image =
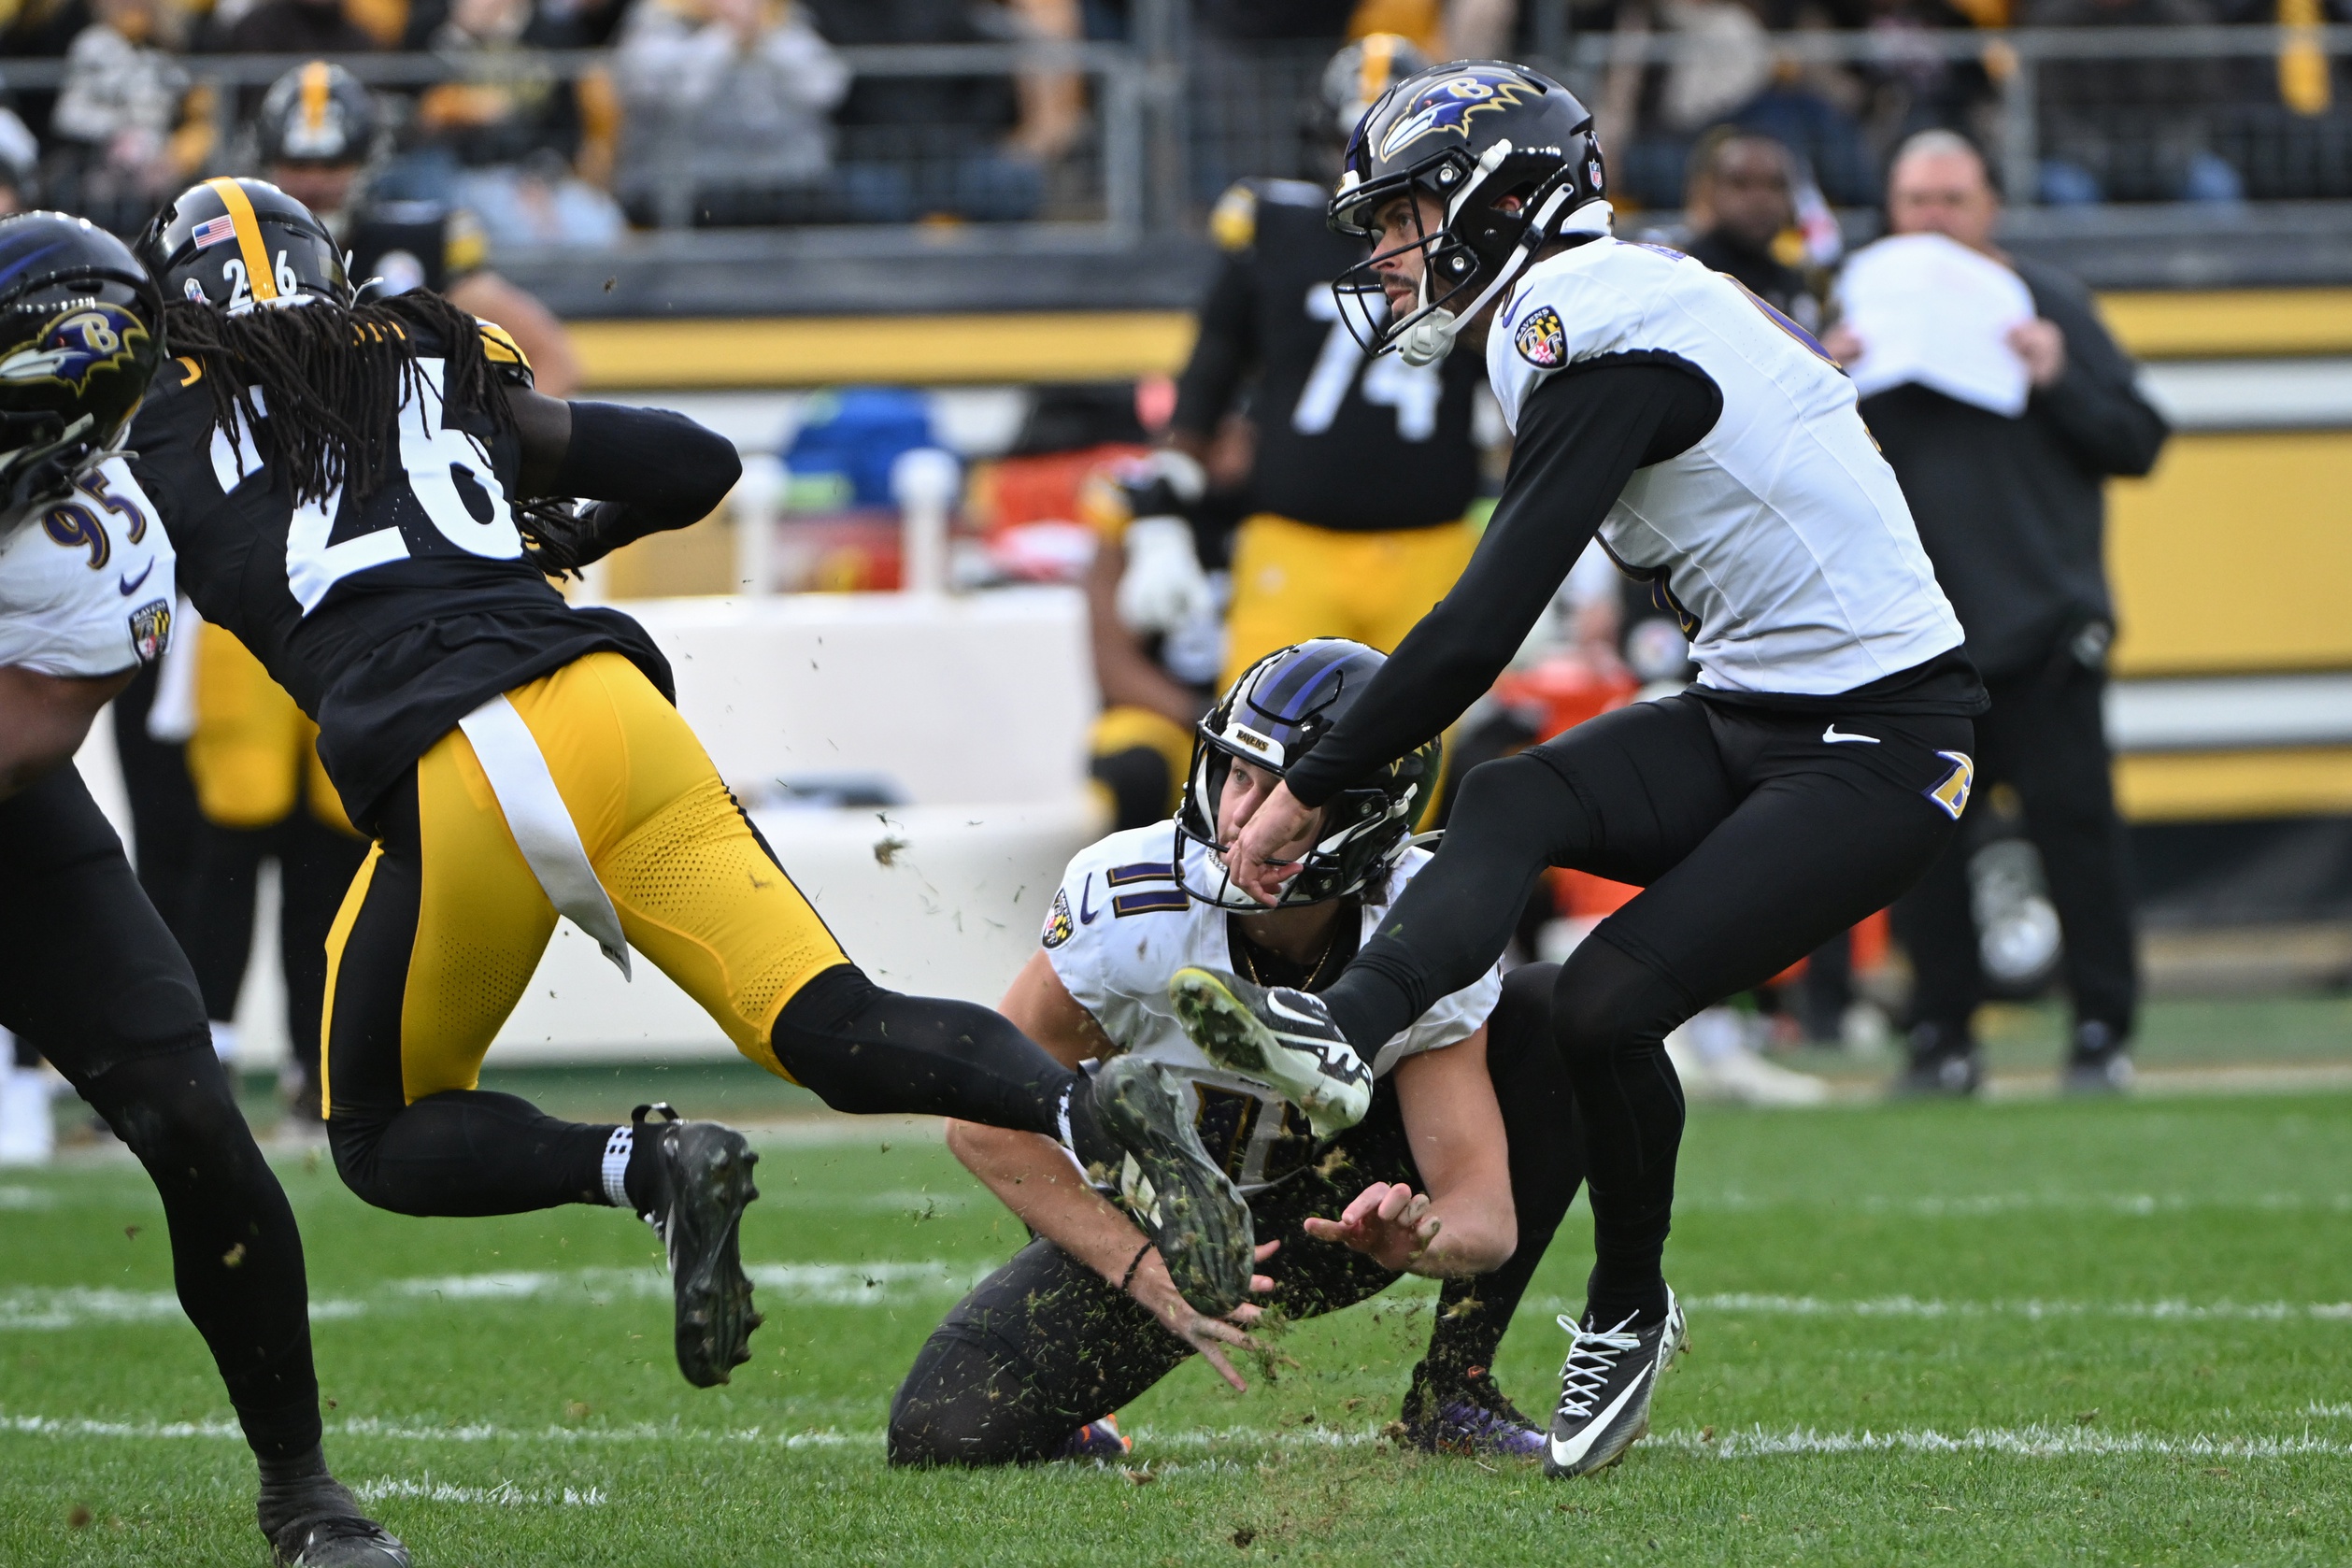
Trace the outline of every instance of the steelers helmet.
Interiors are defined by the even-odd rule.
[[[258,156],[265,166],[286,164],[340,166],[364,164],[371,155],[382,125],[374,94],[345,66],[314,60],[285,73],[268,87],[255,121]]]
[[[1392,33],[1373,33],[1348,43],[1328,61],[1314,93],[1302,107],[1302,135],[1306,152],[1319,178],[1327,181],[1338,178],[1345,150],[1354,131],[1371,107],[1394,84],[1425,69],[1431,62],[1411,40]]]
[[[62,495],[79,478],[118,448],[162,358],[161,300],[151,280],[124,243],[83,220],[50,211],[35,211],[0,220],[0,528],[15,523],[29,510]]]
[[[1223,860],[1218,809],[1235,758],[1284,776],[1359,699],[1387,658],[1373,648],[1346,639],[1319,638],[1276,650],[1249,666],[1199,723],[1176,826],[1174,856],[1185,892],[1196,901],[1237,912],[1261,912],[1265,906],[1233,884]],[[1319,841],[1304,854],[1303,869],[1284,887],[1279,906],[1309,905],[1358,892],[1388,870],[1409,846],[1414,823],[1439,780],[1440,747],[1434,740],[1333,797],[1323,805]],[[1205,856],[1187,853],[1195,846],[1208,850]]]
[[[1527,267],[1540,249],[1572,228],[1598,234],[1606,207],[1572,225],[1570,219],[1605,195],[1605,168],[1589,111],[1560,83],[1525,65],[1479,60],[1438,64],[1396,84],[1369,110],[1350,138],[1337,192],[1328,207],[1329,222],[1336,232],[1389,247],[1344,275],[1333,286],[1343,318],[1371,353],[1397,348],[1408,363],[1432,363],[1450,349],[1458,324],[1485,307]],[[1410,248],[1424,252],[1418,302],[1401,315],[1389,310],[1376,264]],[[1425,229],[1416,203],[1413,223],[1404,236],[1376,234],[1375,220],[1395,197],[1416,194],[1432,198],[1444,212],[1441,225]]]
[[[352,297],[341,253],[326,228],[311,211],[269,182],[252,178],[214,178],[184,191],[155,216],[136,244],[136,253],[166,295],[209,305],[235,315],[259,306],[286,305],[315,299],[349,305]]]

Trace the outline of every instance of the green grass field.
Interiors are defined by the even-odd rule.
[[[1428,1325],[1432,1288],[1412,1282],[1370,1306],[1289,1331],[1279,1377],[1235,1397],[1196,1364],[1123,1414],[1138,1443],[1131,1464],[984,1475],[889,1473],[878,1441],[891,1391],[940,1311],[1019,1233],[929,1136],[869,1123],[830,1142],[771,1138],[745,1241],[769,1320],[733,1387],[698,1393],[677,1376],[651,1234],[609,1212],[576,1208],[499,1221],[415,1221],[363,1209],[317,1160],[283,1165],[307,1239],[332,1460],[427,1564],[1400,1562],[2345,1563],[2352,1544],[2352,1095],[1693,1113],[1669,1274],[1689,1304],[1694,1351],[1659,1396],[1656,1435],[1598,1480],[1551,1484],[1531,1467],[1400,1454],[1382,1440]],[[135,1166],[92,1161],[0,1179],[0,1563],[260,1563],[249,1461],[200,1344],[173,1304],[158,1206]],[[1579,1304],[1589,1223],[1579,1203],[1504,1349],[1499,1377],[1531,1409],[1547,1404],[1564,1343],[1551,1315]],[[629,1073],[610,1090],[617,1109],[652,1079]]]

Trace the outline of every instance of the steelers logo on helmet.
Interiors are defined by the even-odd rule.
[[[1184,894],[1198,902],[1241,912],[1263,907],[1250,894],[1233,886],[1221,844],[1232,835],[1219,821],[1234,767],[1245,764],[1280,777],[1310,750],[1366,691],[1386,656],[1364,645],[1339,638],[1319,638],[1276,650],[1251,665],[1200,722],[1177,820],[1174,858]],[[1434,741],[1325,802],[1316,842],[1303,857],[1303,869],[1284,887],[1282,906],[1311,905],[1356,893],[1384,876],[1409,846],[1415,820],[1435,786],[1440,751]]]
[[[1403,149],[1428,136],[1446,135],[1469,138],[1472,116],[1510,108],[1540,91],[1511,67],[1472,65],[1423,85],[1378,135],[1378,156],[1384,160],[1395,158]]]

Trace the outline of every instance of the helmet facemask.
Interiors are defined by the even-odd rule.
[[[1339,193],[1331,204],[1331,227],[1371,244],[1388,236],[1377,221],[1398,200],[1410,217],[1407,235],[1343,273],[1332,285],[1341,318],[1368,354],[1395,349],[1408,364],[1433,364],[1449,352],[1462,322],[1473,319],[1518,278],[1554,234],[1554,225],[1574,192],[1573,182],[1555,178],[1529,184],[1509,140],[1497,140],[1475,161],[1464,148],[1447,148],[1404,170],[1369,182],[1361,177],[1363,130],[1360,127]],[[1384,264],[1415,251],[1421,252],[1420,277],[1413,308],[1398,316],[1390,307],[1383,281]],[[1446,214],[1442,227],[1429,228],[1424,210],[1433,198]]]
[[[1346,700],[1356,696],[1346,672],[1305,715],[1284,719],[1268,712],[1256,702],[1299,649],[1285,649],[1264,658],[1232,687],[1198,727],[1190,773],[1177,818],[1174,856],[1181,887],[1195,901],[1237,913],[1264,913],[1269,907],[1234,884],[1224,856],[1227,834],[1219,821],[1228,780],[1236,763],[1247,763],[1280,777],[1331,728]],[[1377,896],[1388,871],[1409,845],[1413,825],[1435,781],[1437,748],[1433,744],[1327,801],[1321,808],[1318,839],[1302,857],[1302,868],[1285,886],[1276,907],[1309,906],[1368,891]]]

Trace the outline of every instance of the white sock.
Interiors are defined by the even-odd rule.
[[[634,1127],[628,1123],[615,1127],[609,1135],[602,1159],[601,1173],[604,1190],[609,1205],[626,1209],[633,1207],[625,1188],[625,1176],[634,1147]]]

